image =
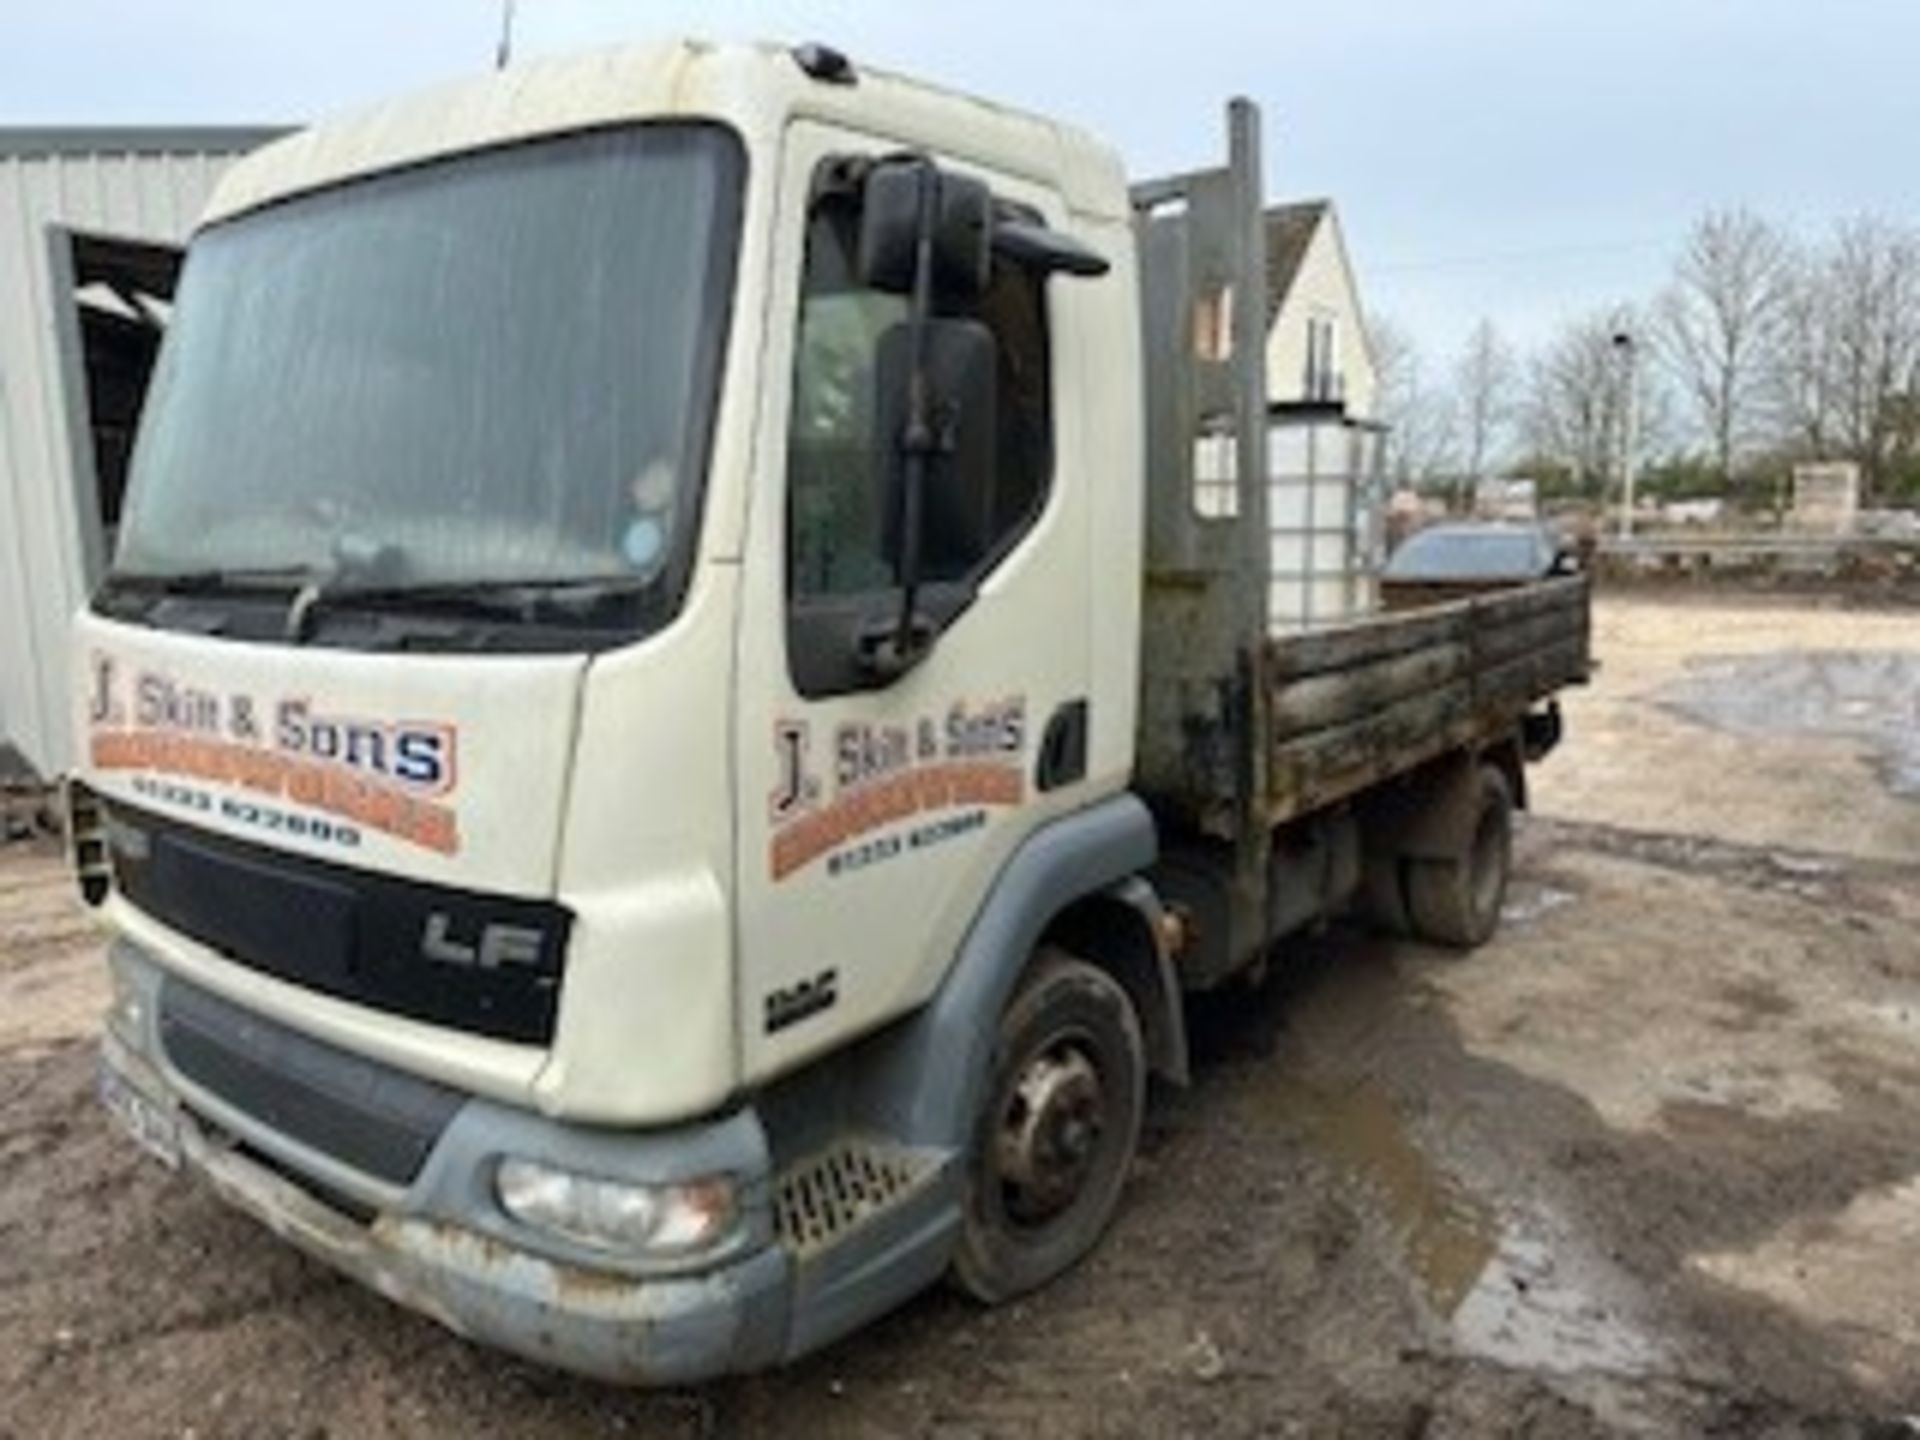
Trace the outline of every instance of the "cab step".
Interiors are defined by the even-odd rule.
[[[792,1164],[777,1177],[774,1190],[775,1230],[779,1243],[797,1258],[803,1260],[830,1248],[854,1228],[902,1205],[936,1177],[941,1167],[941,1153],[904,1147],[884,1139],[855,1136],[843,1139]]]

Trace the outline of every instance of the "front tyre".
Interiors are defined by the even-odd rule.
[[[1042,949],[999,1022],[991,1077],[969,1157],[962,1230],[952,1268],[959,1285],[983,1302],[997,1303],[1037,1288],[1071,1267],[1093,1248],[1112,1216],[1135,1154],[1145,1100],[1146,1065],[1140,1022],[1127,992],[1107,973],[1058,949]]]

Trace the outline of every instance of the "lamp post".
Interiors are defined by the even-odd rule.
[[[1636,458],[1638,435],[1637,353],[1634,338],[1630,332],[1621,329],[1612,336],[1612,344],[1620,360],[1623,378],[1624,406],[1619,460],[1622,499],[1618,530],[1622,540],[1632,537],[1635,504]]]

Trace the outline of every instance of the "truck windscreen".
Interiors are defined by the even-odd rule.
[[[705,124],[648,124],[474,152],[300,195],[208,228],[193,243],[143,419],[109,587],[181,584],[216,591],[220,577],[267,577],[405,604],[406,597],[514,587],[601,586],[646,601],[633,614],[664,618],[678,602],[691,555],[727,323],[744,161],[732,132]]]

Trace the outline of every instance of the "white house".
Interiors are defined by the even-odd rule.
[[[1267,370],[1270,401],[1278,405],[1306,403],[1341,404],[1350,418],[1369,422],[1375,418],[1375,373],[1365,328],[1358,286],[1333,203],[1322,199],[1277,206],[1267,210]]]
[[[1376,576],[1384,555],[1384,491],[1379,468],[1381,429],[1375,421],[1376,380],[1356,279],[1331,201],[1317,200],[1274,207],[1266,211],[1267,289],[1266,369],[1269,405],[1269,517],[1272,575],[1268,612],[1275,631],[1307,628],[1371,611],[1378,606]]]

